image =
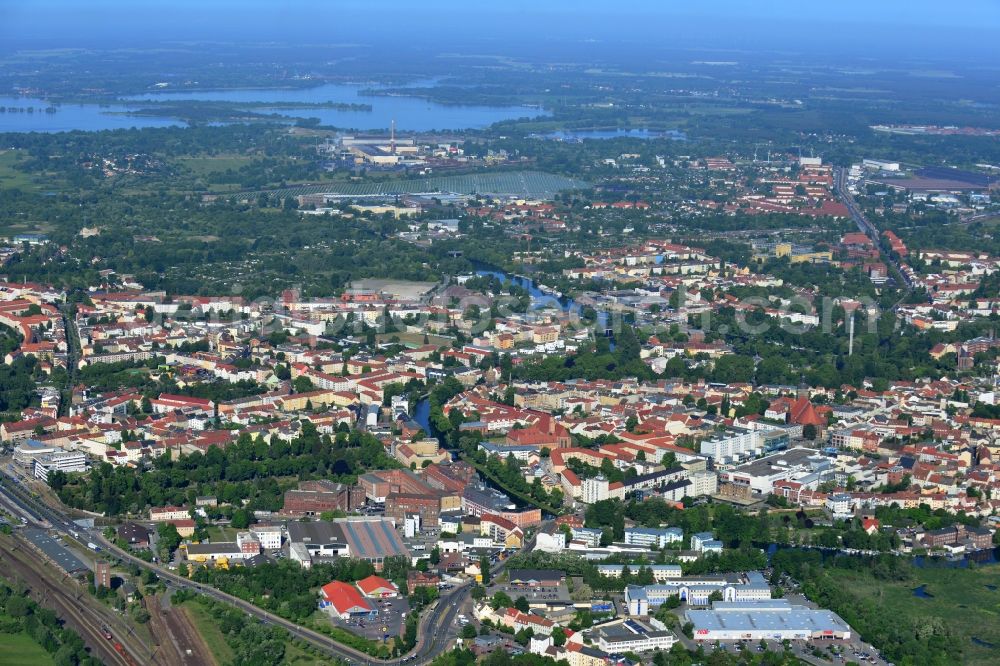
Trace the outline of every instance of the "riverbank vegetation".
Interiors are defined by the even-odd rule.
[[[776,572],[785,572],[801,583],[802,591],[814,602],[837,613],[867,640],[882,650],[888,660],[896,664],[942,666],[957,663],[983,665],[996,663],[996,646],[1000,646],[1000,626],[982,615],[997,606],[1000,593],[1000,565],[956,567],[947,563],[936,565],[930,563],[919,569],[908,559],[888,555],[865,557],[823,554],[817,551],[791,550],[777,551],[771,562]]]

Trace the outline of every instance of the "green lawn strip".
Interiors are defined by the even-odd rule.
[[[26,633],[21,632],[17,634],[0,633],[0,645],[4,649],[0,649],[0,666],[46,666],[54,663],[52,657]]]

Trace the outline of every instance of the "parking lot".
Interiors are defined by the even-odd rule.
[[[864,645],[857,641],[810,641],[792,641],[789,646],[793,654],[800,658],[807,658],[812,663],[842,664],[846,663],[873,664],[881,666],[887,664],[871,646]],[[758,639],[748,641],[720,641],[717,647],[713,644],[706,644],[706,649],[714,648],[738,656],[741,652],[758,653],[767,650],[778,654],[785,650],[781,641],[768,640],[763,647]],[[821,657],[814,656],[813,649],[817,649],[822,653]]]
[[[405,613],[410,612],[407,600],[403,598],[394,598],[392,599],[369,599],[369,602],[377,608],[378,614],[373,618],[353,618],[346,620],[336,618],[332,619],[333,624],[365,638],[373,640],[382,640],[386,634],[390,640],[394,637],[402,635],[402,628],[405,621]]]
[[[489,588],[489,594],[491,595],[501,590],[508,594],[512,600],[516,600],[523,595],[530,603],[542,603],[555,601],[566,602],[570,602],[570,596],[565,584],[561,584],[557,586],[540,586],[536,587],[505,584],[499,584]]]

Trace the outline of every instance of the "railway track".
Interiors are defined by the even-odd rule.
[[[177,608],[163,609],[161,597],[147,597],[147,608],[151,616],[150,626],[154,634],[161,637],[159,656],[171,665],[184,666],[217,666],[217,662],[200,635],[194,628],[183,610]]]
[[[69,576],[63,576],[61,580],[53,580],[52,570],[46,568],[43,562],[25,543],[15,539],[0,539],[0,557],[5,575],[22,581],[39,604],[54,610],[61,619],[78,633],[94,654],[106,664],[116,664],[122,666],[134,666],[138,664],[161,664],[145,646],[140,649],[124,636],[113,636],[109,640],[101,631],[102,627],[116,625],[118,619],[110,611],[103,613],[93,609],[82,596],[87,593],[79,589]]]

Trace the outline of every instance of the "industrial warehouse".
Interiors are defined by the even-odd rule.
[[[793,605],[786,599],[738,602],[714,601],[710,610],[700,610],[690,609],[685,612],[685,620],[693,624],[693,638],[697,641],[738,640],[813,640],[818,639],[835,640],[846,640],[851,638],[851,630],[848,624],[836,614],[829,610],[813,609],[800,605]]]

